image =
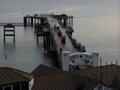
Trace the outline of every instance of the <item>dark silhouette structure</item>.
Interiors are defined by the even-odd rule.
[[[11,24],[8,24],[4,26],[4,34],[3,34],[4,36],[3,40],[4,38],[4,44],[6,41],[6,36],[10,36],[13,37],[14,44],[15,42],[15,26]]]
[[[31,74],[30,76],[30,74],[23,71],[22,71],[15,69],[7,67],[0,67],[0,90],[29,90],[29,82],[32,76]]]

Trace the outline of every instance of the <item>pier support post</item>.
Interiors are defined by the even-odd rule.
[[[23,22],[25,27],[27,26],[27,18],[25,16],[23,21],[25,22]]]
[[[25,27],[28,26],[33,26],[33,21],[34,17],[29,15],[28,15],[23,18],[23,22]]]
[[[36,19],[34,17],[34,28],[36,24]]]
[[[43,46],[46,50],[46,36],[44,31],[43,42]]]
[[[43,29],[41,25],[36,25],[37,37],[37,44],[39,40],[39,36],[44,36]]]
[[[69,17],[69,26],[72,27],[73,27],[73,17]]]
[[[50,46],[50,33],[48,32],[46,32],[46,48],[48,48],[49,50]]]
[[[64,22],[63,23],[64,27],[67,27],[67,19],[63,19]]]
[[[49,49],[50,47],[50,32],[44,32],[43,41],[43,45],[45,49]]]
[[[48,34],[48,43],[50,49],[50,31]]]
[[[15,42],[15,26],[12,25],[12,24],[8,24],[4,26],[4,34],[3,32],[4,36],[3,38],[4,44],[6,41],[6,36],[12,36],[13,38],[14,44]]]
[[[33,26],[33,17],[31,17],[31,26]]]

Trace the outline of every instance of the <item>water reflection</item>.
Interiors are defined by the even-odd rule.
[[[32,28],[28,28],[24,29],[23,27],[16,27],[16,41],[14,45],[13,40],[12,42],[11,38],[7,38],[6,43],[1,43],[3,40],[3,38],[0,38],[0,66],[5,66],[21,69],[25,71],[31,72],[32,70],[40,64],[43,64],[51,66],[54,65],[54,59],[49,56],[44,56],[43,51],[43,39],[42,37],[38,38],[40,39],[38,45],[36,41],[36,36],[34,32],[34,29]],[[0,36],[3,36],[2,32],[3,32],[1,29],[0,34],[1,34]],[[7,56],[7,60],[6,58]]]

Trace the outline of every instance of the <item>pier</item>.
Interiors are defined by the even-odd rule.
[[[5,37],[8,36],[13,36],[13,40],[15,44],[15,27],[17,26],[21,26],[26,28],[29,27],[33,27],[35,31],[36,37],[36,43],[39,43],[39,37],[43,37],[43,42],[44,54],[46,54],[50,52],[55,52],[57,57],[57,61],[59,65],[60,68],[63,68],[63,61],[64,63],[63,57],[64,53],[62,53],[67,51],[72,53],[81,52],[85,52],[85,46],[81,45],[81,43],[78,43],[72,36],[73,31],[74,33],[73,24],[73,16],[69,16],[65,14],[58,15],[50,14],[39,14],[41,15],[36,14],[32,16],[31,15],[27,15],[23,17],[23,22],[21,23],[14,23],[10,22],[6,23],[0,23],[0,26],[4,26],[4,44],[6,41]],[[12,34],[6,34],[6,32],[12,32]],[[5,29],[7,28],[13,28],[11,29]]]
[[[74,32],[73,27],[73,16],[68,16],[64,14],[60,15],[39,15],[34,16],[35,20],[37,19],[38,20],[36,24],[34,25],[35,27],[36,32],[37,30],[37,43],[39,43],[39,36],[42,36],[43,38],[43,42],[45,55],[48,52],[56,52],[57,58],[59,65],[60,68],[63,68],[63,53],[64,51],[68,51],[72,53],[79,52],[85,52],[85,47],[79,43],[75,41],[72,37],[72,33]]]

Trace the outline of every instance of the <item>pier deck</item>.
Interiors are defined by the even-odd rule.
[[[49,17],[47,17],[50,28],[50,31],[53,36],[54,40],[54,41],[56,44],[56,49],[58,57],[59,66],[62,67],[62,54],[63,51],[76,52],[76,50],[73,46],[70,39],[67,34],[66,31],[66,29],[69,29],[67,28],[63,28],[59,23],[56,18],[48,16]],[[61,35],[66,37],[66,41],[65,44],[61,43],[61,38],[63,38],[58,35],[58,31],[56,30],[55,29],[55,25],[57,28],[58,26],[61,31],[62,33],[63,34]],[[62,53],[61,51],[60,49],[62,49]]]
[[[61,26],[56,19],[52,17],[48,17],[48,21],[50,26],[51,32],[53,34],[55,41],[57,45],[57,50],[59,53],[61,47],[62,49],[62,51],[67,51],[74,52],[75,50],[75,49],[72,44],[71,41],[66,32],[66,29],[61,27]],[[58,31],[56,30],[54,30],[54,26],[56,26],[60,27],[60,29],[62,33],[62,35],[66,36],[66,43],[64,44],[61,43],[61,37],[58,36]]]

